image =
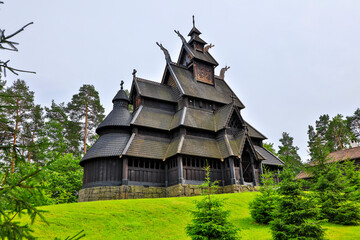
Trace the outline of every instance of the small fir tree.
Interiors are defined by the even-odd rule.
[[[312,174],[314,179],[311,189],[313,193],[314,201],[317,201],[320,207],[320,213],[319,218],[334,223],[345,225],[357,225],[360,221],[360,210],[358,204],[349,197],[356,197],[356,192],[358,184],[357,173],[354,172],[355,168],[348,165],[344,165],[337,162],[329,163],[328,147],[322,147],[320,138],[316,138],[314,142],[314,156],[317,156],[314,160],[314,166],[311,167]]]
[[[277,201],[276,208],[274,212],[274,220],[270,222],[272,234],[275,240],[304,239],[324,239],[324,231],[319,224],[319,223],[314,220],[317,215],[317,209],[315,205],[303,191],[301,181],[298,180],[294,181],[294,172],[287,168],[280,174],[282,181],[278,184],[279,187],[277,191],[280,197]]]
[[[30,164],[25,161],[25,157],[18,154],[18,148],[15,148],[15,156],[12,148],[3,149],[5,158],[3,159],[6,163],[0,169],[0,239],[34,239],[30,226],[19,221],[16,221],[18,217],[25,215],[29,216],[32,225],[37,216],[41,218],[45,222],[46,222],[41,213],[42,211],[35,208],[33,202],[37,200],[41,196],[41,192],[38,189],[40,180],[39,175],[40,169],[37,169],[35,165]],[[13,160],[15,164],[14,171],[15,172],[11,173],[12,168],[11,163]]]
[[[276,187],[274,179],[274,174],[268,171],[264,171],[266,172],[262,176],[262,184],[260,188],[260,194],[249,204],[250,212],[252,217],[257,223],[266,224],[273,220],[273,214],[278,197],[279,198],[276,192]]]
[[[282,137],[282,138],[278,140],[283,144],[279,146],[279,148],[278,155],[281,160],[285,162],[285,165],[291,168],[295,173],[299,173],[302,169],[302,166],[301,159],[297,152],[300,149],[296,146],[293,146],[293,137],[290,136],[288,132],[283,132]]]
[[[228,218],[230,211],[223,209],[224,202],[219,199],[212,196],[212,195],[216,190],[217,186],[217,182],[211,183],[210,178],[210,167],[208,164],[205,168],[206,173],[205,182],[201,185],[206,195],[202,200],[196,202],[196,210],[191,212],[193,216],[192,223],[188,224],[186,228],[186,233],[194,240],[207,240],[211,239],[232,240],[239,239],[236,229],[232,223],[228,221],[227,217]]]

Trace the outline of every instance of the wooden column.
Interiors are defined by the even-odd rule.
[[[168,161],[165,161],[165,187],[168,187]]]
[[[183,172],[182,156],[177,156],[178,170],[178,184],[182,184],[184,183]]]
[[[122,185],[128,185],[128,159],[129,158],[126,157],[122,158],[123,163],[122,168],[123,172],[122,170]]]
[[[262,163],[260,160],[259,165],[259,175],[260,185],[262,185],[262,181],[261,180],[262,178],[261,177],[263,174],[263,170]]]
[[[225,173],[225,162],[220,162],[221,170],[222,184],[222,186],[225,186],[225,176],[224,178],[225,174],[224,171]]]
[[[249,153],[250,156],[251,164],[253,179],[253,185],[256,186],[256,181],[255,170],[254,159],[252,155],[250,154]]]
[[[243,159],[239,158],[240,164],[240,168],[239,166],[240,170],[240,179],[239,180],[241,185],[244,185],[245,180],[244,182],[243,171],[242,160]]]
[[[230,169],[231,181],[230,181],[232,185],[235,184],[236,184],[235,174],[234,163],[233,158],[231,157],[229,157],[229,163]]]

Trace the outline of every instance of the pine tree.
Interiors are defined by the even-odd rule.
[[[331,119],[327,114],[320,116],[316,123],[315,130],[313,126],[309,125],[308,130],[308,135],[309,139],[308,144],[309,152],[311,159],[315,159],[313,155],[314,151],[318,147],[314,145],[317,138],[320,140],[320,144],[324,147],[326,147],[329,152],[332,152],[349,148],[351,141],[356,139],[357,129],[357,120],[360,119],[360,115],[357,119],[355,111],[354,116],[345,118],[340,114],[337,115]]]
[[[84,153],[86,153],[88,140],[95,136],[94,130],[96,126],[100,124],[104,117],[104,109],[100,103],[100,100],[98,92],[95,89],[93,85],[83,85],[79,90],[78,94],[73,95],[71,102],[68,105],[68,110],[70,114],[71,119],[75,122],[82,123],[84,124],[83,131],[84,149]]]
[[[15,147],[18,143],[19,139],[23,133],[25,124],[29,119],[31,110],[34,105],[34,92],[30,91],[28,86],[26,85],[25,81],[19,79],[14,82],[12,86],[6,89],[6,95],[5,101],[8,107],[7,111],[8,119],[11,119],[10,125],[12,129],[12,146]],[[15,163],[12,159],[11,164],[12,173],[14,171]],[[22,148],[22,155],[24,152],[24,148]]]
[[[80,133],[81,129],[80,123],[72,121],[68,115],[68,110],[64,103],[56,104],[53,99],[51,107],[45,107],[46,112],[46,116],[48,120],[45,127],[46,134],[45,136],[48,140],[49,147],[51,151],[56,151],[62,153],[72,153],[76,156],[80,155],[80,147],[81,137]]]
[[[354,136],[359,143],[360,141],[360,108],[358,108],[351,117],[347,117],[347,122],[348,120],[349,127],[354,135]]]
[[[279,140],[282,145],[279,146],[279,152],[278,150],[279,158],[286,163],[284,164],[288,166],[296,173],[298,173],[302,170],[302,165],[300,157],[297,152],[300,149],[296,146],[293,146],[293,137],[290,137],[289,133],[284,132],[281,139],[279,139]]]
[[[338,114],[330,121],[328,129],[326,133],[326,139],[331,152],[333,151],[342,150],[350,147],[351,139],[353,139],[353,134],[350,129],[346,119],[343,119],[343,116],[340,114]]]
[[[37,157],[39,149],[37,142],[38,141],[41,134],[42,129],[44,126],[44,118],[43,108],[39,105],[35,105],[35,107],[31,109],[31,111],[29,117],[30,122],[25,122],[24,128],[24,132],[23,136],[24,140],[24,146],[26,146],[27,150],[27,161],[29,162],[32,160],[37,161],[38,159]]]

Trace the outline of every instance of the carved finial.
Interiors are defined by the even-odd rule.
[[[135,69],[133,69],[132,76],[133,74],[133,78],[137,77],[136,76],[137,70]]]
[[[211,42],[210,44],[205,46],[204,48],[204,52],[208,52],[209,49],[215,46],[215,44],[214,46]]]
[[[124,82],[122,79],[120,84],[121,90],[123,90],[123,86]]]
[[[171,62],[171,58],[169,53],[167,49],[163,47],[163,45],[158,43],[157,41],[156,43],[164,53],[165,57],[165,59],[167,62]]]
[[[220,70],[220,78],[223,79],[224,79],[225,75],[225,73],[230,67],[231,66],[226,66]]]
[[[195,20],[194,15],[192,16],[193,20],[193,26],[195,29]]]
[[[174,30],[174,31],[181,39],[184,44],[187,44],[186,40],[183,36],[179,31]]]

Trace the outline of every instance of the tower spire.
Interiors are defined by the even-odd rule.
[[[195,29],[195,20],[194,15],[192,16],[193,22],[193,26]]]

